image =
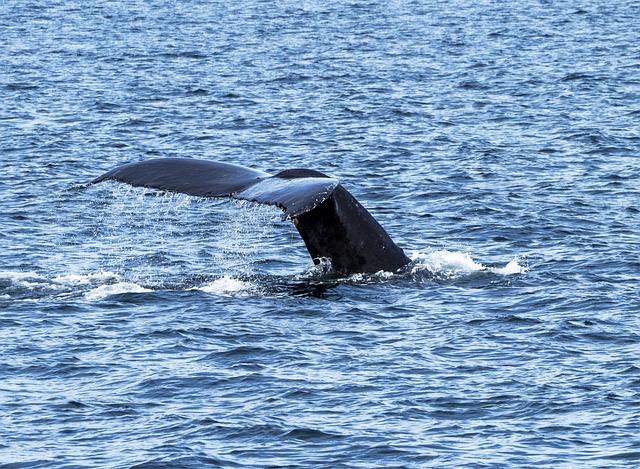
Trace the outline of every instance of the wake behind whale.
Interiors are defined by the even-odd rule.
[[[278,206],[284,211],[283,218],[291,220],[301,236],[315,264],[328,261],[336,273],[343,275],[358,273],[374,273],[380,271],[395,272],[411,262],[403,250],[396,245],[384,229],[364,207],[336,180],[316,171],[304,169],[289,169],[274,175],[244,167],[225,163],[184,158],[160,158],[120,166],[93,180],[90,185],[107,180],[115,180],[132,185],[204,197],[227,197]]]

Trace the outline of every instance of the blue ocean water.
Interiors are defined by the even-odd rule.
[[[405,467],[638,467],[640,452],[640,5],[632,0],[446,1],[137,1],[11,0],[0,3],[0,204],[0,468]],[[312,263],[293,225],[281,221],[279,210],[246,203],[163,194],[113,183],[85,187],[86,182],[120,164],[168,155],[231,162],[271,172],[294,167],[313,168],[338,178],[374,215],[414,261],[404,273],[335,277]]]

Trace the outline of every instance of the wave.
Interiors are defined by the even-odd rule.
[[[211,294],[228,296],[249,295],[255,295],[261,292],[260,283],[246,279],[242,279],[227,275],[196,285],[184,283],[180,284],[163,283],[154,278],[152,283],[147,282],[143,279],[129,279],[112,272],[95,272],[84,274],[72,274],[49,277],[33,272],[0,271],[0,300],[36,301],[50,297],[81,299],[91,302],[101,300],[112,296],[131,293],[146,293],[163,290],[182,291],[200,291]]]
[[[336,277],[332,272],[328,263],[311,266],[300,273],[289,276],[275,276],[257,272],[247,274],[246,269],[236,275],[228,273],[215,277],[192,277],[176,281],[174,277],[162,279],[150,273],[148,277],[138,272],[133,278],[117,273],[106,271],[48,276],[33,272],[0,271],[0,300],[36,301],[48,297],[82,299],[91,302],[122,294],[148,293],[155,291],[197,291],[220,296],[268,296],[274,293],[281,294],[289,286],[294,290],[299,289],[301,284],[327,283],[327,285],[384,283],[396,279],[406,279],[420,282],[426,279],[453,280],[480,273],[508,276],[526,273],[527,267],[516,257],[503,266],[486,266],[474,260],[468,253],[444,250],[434,250],[426,253],[416,252],[411,254],[412,263],[400,273],[380,272],[373,274],[355,274],[345,278]]]
[[[116,274],[112,272],[95,272],[84,274],[73,274],[54,276],[50,278],[35,272],[24,272],[0,271],[0,285],[3,294],[0,298],[5,299],[37,300],[47,297],[74,297],[81,296],[90,301],[96,300],[112,295],[131,292],[147,292],[152,290],[131,282],[124,281]]]

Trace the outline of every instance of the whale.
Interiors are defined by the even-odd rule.
[[[311,169],[289,169],[273,174],[235,164],[190,158],[156,158],[118,166],[91,181],[88,185],[113,180],[134,186],[156,189],[161,191],[182,193],[199,197],[226,197],[277,206],[283,210],[283,220],[290,220],[298,231],[314,263],[328,261],[336,274],[346,276],[358,273],[398,272],[411,261],[373,216],[336,179]]]

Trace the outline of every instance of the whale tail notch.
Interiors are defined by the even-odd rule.
[[[336,180],[316,171],[304,169],[285,170],[273,176],[267,173],[249,168],[225,163],[185,158],[160,158],[124,165],[113,169],[91,181],[89,185],[108,180],[114,180],[137,186],[204,197],[229,197],[277,206],[284,210],[283,219],[291,219],[302,238],[314,262],[319,263],[321,259],[329,259],[334,270],[339,274],[348,275],[355,273],[374,273],[382,270],[394,272],[410,262],[401,248],[397,246],[382,227],[366,209]]]

